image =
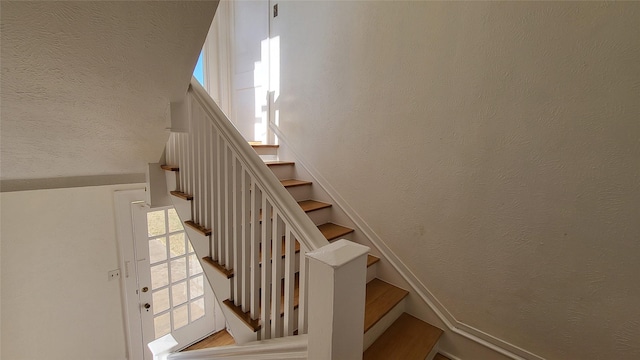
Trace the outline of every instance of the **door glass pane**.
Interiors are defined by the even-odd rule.
[[[190,303],[191,311],[191,320],[192,322],[204,316],[205,312],[204,311],[204,298],[201,298],[197,300]]]
[[[186,264],[186,259],[187,258],[184,257],[174,260],[171,261],[171,276],[173,282],[178,281],[186,278],[187,271]]]
[[[156,339],[167,334],[171,331],[170,316],[170,312],[154,317],[154,323],[155,335]]]
[[[165,210],[157,210],[159,211],[148,212],[147,214],[148,236],[150,237],[164,234],[166,232],[165,227]]]
[[[170,243],[171,257],[175,257],[177,256],[184,255],[186,251],[185,242],[185,238],[184,233],[178,233],[180,234],[171,235],[170,238]]]
[[[158,238],[149,240],[149,249],[150,263],[155,263],[161,261],[166,260],[167,256],[166,243],[166,237],[161,237],[163,238]]]
[[[167,287],[165,289],[154,291],[152,295],[153,297],[153,308],[154,314],[160,313],[169,309],[169,291]]]
[[[179,305],[187,301],[188,300],[187,289],[187,284],[186,282],[182,282],[172,286],[172,302],[173,306]]]
[[[174,209],[152,211],[147,213],[149,257],[151,277],[152,305],[154,323],[155,339],[163,336],[173,331],[184,327],[195,320],[202,318],[206,315],[205,311],[204,288],[206,282],[201,265],[184,231],[183,225]]]
[[[162,263],[157,265],[151,266],[151,275],[152,289],[157,289],[161,287],[165,286],[169,284],[168,272],[167,263]]]
[[[174,323],[174,330],[176,330],[184,326],[189,323],[188,314],[188,307],[186,304],[179,307],[175,307],[173,311]]]
[[[189,276],[191,276],[199,274],[203,271],[201,266],[195,254],[189,256]]]
[[[190,295],[191,299],[193,299],[203,295],[203,276],[201,275],[196,277],[189,280],[190,291]]]
[[[170,232],[174,232],[183,230],[183,226],[181,221],[176,212],[175,209],[171,209],[168,211],[169,229]]]

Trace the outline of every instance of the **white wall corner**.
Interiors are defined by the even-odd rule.
[[[182,101],[174,102],[170,102],[170,126],[169,130],[173,132],[189,132],[190,105],[190,103],[187,99],[186,94]]]

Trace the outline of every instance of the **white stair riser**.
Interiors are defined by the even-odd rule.
[[[281,180],[290,179],[295,178],[295,172],[294,165],[292,164],[290,165],[273,165],[269,166],[269,168],[276,177]]]
[[[371,328],[364,334],[364,346],[363,351],[367,349],[376,340],[392,325],[405,310],[405,306],[406,298],[401,301],[390,311],[384,316]]]
[[[278,154],[278,148],[276,147],[252,147],[261,158],[264,156],[277,156]]]
[[[377,269],[379,262],[376,262],[367,268],[367,273],[366,282],[368,283],[377,277]]]
[[[167,171],[165,170],[166,183],[167,191],[169,192],[178,190],[177,185],[178,172],[172,171]]]
[[[327,207],[329,208],[325,208],[308,212],[306,213],[313,222],[316,225],[320,225],[331,221],[331,207]]]
[[[295,200],[299,202],[300,201],[307,200],[311,199],[311,186],[309,185],[304,185],[300,186],[288,187],[287,190],[292,196]]]

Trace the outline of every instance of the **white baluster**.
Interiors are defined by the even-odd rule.
[[[179,166],[180,172],[180,190],[183,192],[188,193],[187,176],[187,167],[186,163],[187,153],[187,149],[185,143],[185,138],[186,134],[180,133],[178,136],[179,140],[180,152],[180,162]]]
[[[225,211],[225,235],[224,239],[225,243],[225,252],[224,257],[225,265],[229,268],[233,266],[233,211],[232,180],[233,173],[232,154],[228,144],[225,140],[224,163],[224,180],[225,202],[224,213]]]
[[[211,181],[209,185],[210,187],[210,193],[211,223],[212,234],[211,237],[211,256],[213,260],[218,261],[218,255],[217,240],[219,239],[217,229],[217,194],[217,158],[216,151],[218,140],[218,136],[213,124],[210,128],[210,141],[211,143],[209,148],[210,154],[210,175]]]
[[[309,265],[305,255],[308,250],[301,244],[301,249],[299,257],[300,259],[299,282],[299,289],[298,322],[298,334],[306,334],[308,329],[308,311],[307,307],[308,293],[308,273]]]
[[[281,312],[282,300],[281,296],[283,288],[282,287],[283,268],[282,263],[282,258],[283,254],[282,250],[284,231],[284,225],[279,212],[274,206],[271,219],[267,218],[267,221],[271,220],[272,226],[272,255],[271,259],[272,273],[271,285],[272,291],[271,330],[273,338],[282,337],[282,327]],[[290,252],[287,256],[293,256]]]
[[[242,306],[242,279],[244,275],[241,261],[242,247],[242,230],[241,226],[242,222],[242,199],[241,188],[242,184],[241,179],[242,168],[238,159],[233,155],[231,155],[232,161],[232,204],[233,216],[232,220],[233,224],[233,261],[234,277],[232,282],[234,289],[234,302],[236,306]]]
[[[225,243],[224,239],[225,233],[225,229],[224,190],[224,142],[221,134],[219,132],[217,139],[218,138],[216,155],[217,177],[216,185],[217,185],[216,191],[217,195],[216,201],[217,205],[217,234],[218,258],[217,260],[220,265],[224,265],[225,253]]]
[[[284,336],[289,336],[293,335],[295,329],[294,304],[295,279],[296,275],[295,262],[296,264],[295,244],[296,240],[290,230],[288,224],[285,228],[285,251],[284,286],[284,326],[283,330]]]
[[[272,222],[268,220],[271,213],[271,205],[266,196],[263,195],[262,202],[262,221],[261,244],[262,255],[261,264],[261,268],[262,272],[261,277],[261,315],[260,317],[262,326],[261,331],[261,340],[271,339],[271,328],[269,324],[271,317],[271,269],[270,262],[272,257],[271,254],[273,246],[271,239],[272,234],[271,227]]]
[[[242,207],[241,211],[242,247],[241,261],[243,274],[241,287],[242,301],[242,309],[244,313],[250,310],[250,298],[251,280],[250,276],[251,260],[251,229],[250,220],[251,198],[250,190],[251,182],[250,176],[243,166],[242,168],[241,175],[241,183],[242,191],[241,195]]]
[[[250,283],[251,289],[250,291],[251,295],[250,304],[251,318],[255,319],[259,318],[260,314],[259,308],[260,306],[259,290],[261,285],[261,270],[259,265],[260,259],[261,228],[260,219],[260,211],[262,204],[262,191],[252,178],[251,185],[251,258],[251,276]]]

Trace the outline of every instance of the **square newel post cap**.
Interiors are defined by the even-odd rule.
[[[363,255],[368,254],[370,248],[366,246],[349,241],[344,239],[340,239],[318,249],[307,253],[306,255],[309,259],[313,259],[334,268],[338,268],[350,262]]]
[[[178,346],[178,342],[176,340],[171,334],[167,334],[149,343],[148,346],[155,360],[166,359],[167,355]]]

